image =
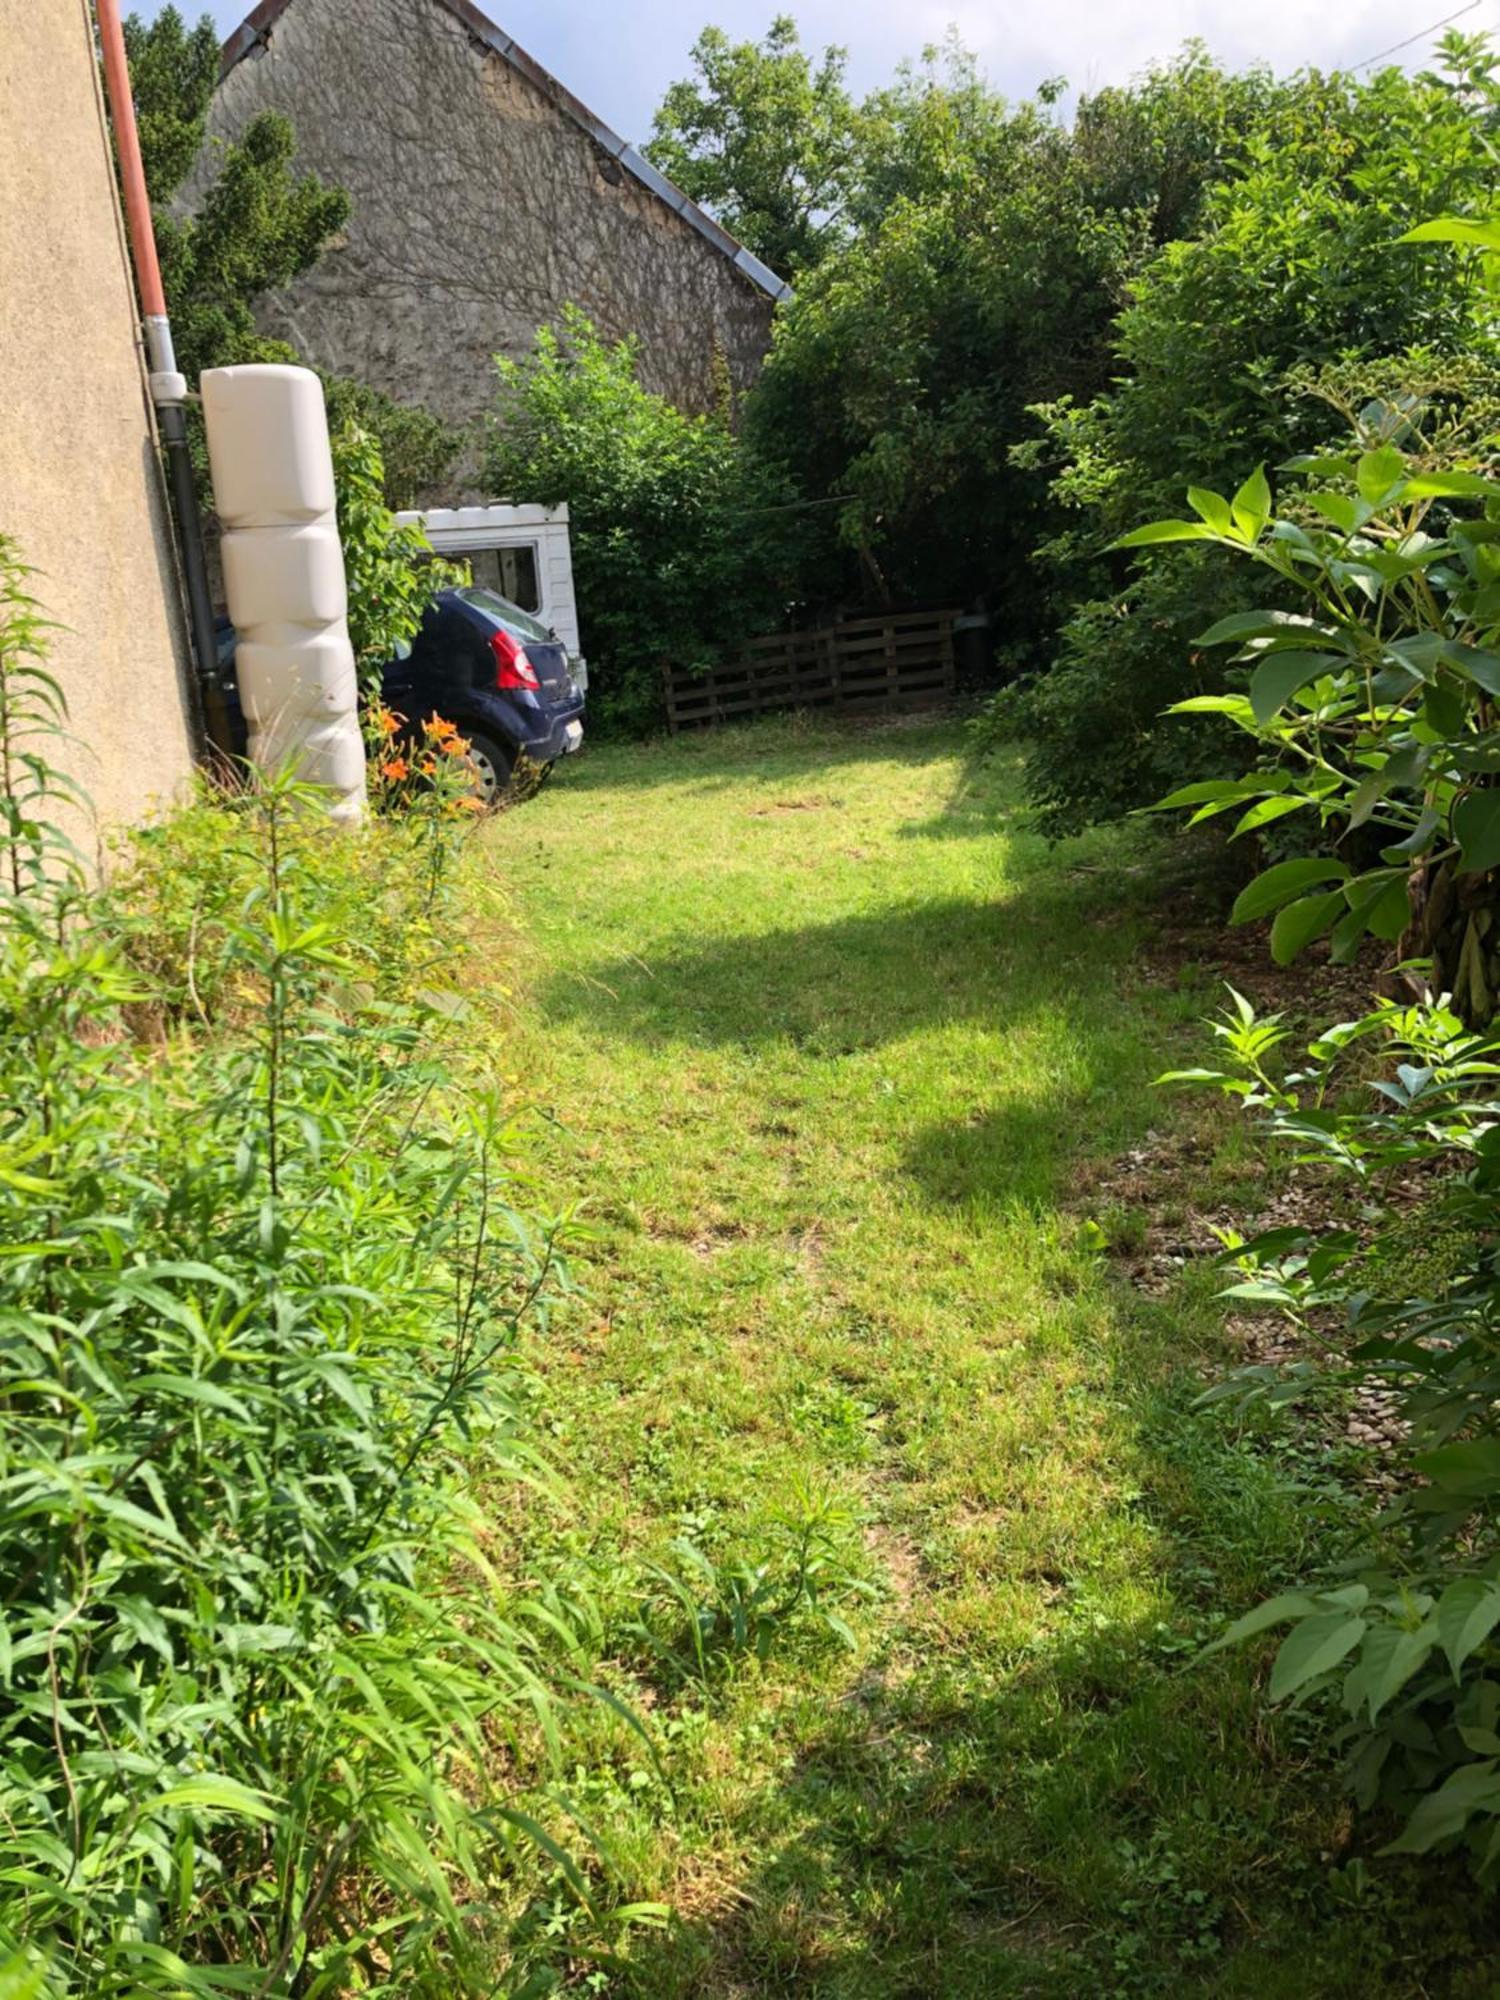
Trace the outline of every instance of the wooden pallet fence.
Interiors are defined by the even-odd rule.
[[[749,642],[740,652],[699,676],[668,666],[665,679],[668,720],[672,732],[788,708],[824,709],[842,715],[921,709],[949,699],[954,691],[954,610],[899,613],[853,620],[815,630],[773,634]]]

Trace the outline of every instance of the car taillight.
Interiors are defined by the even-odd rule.
[[[522,689],[535,692],[540,690],[540,683],[523,645],[511,634],[501,628],[494,630],[490,642],[497,664],[495,685],[499,689]]]

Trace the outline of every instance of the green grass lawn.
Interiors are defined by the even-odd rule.
[[[1472,1909],[1443,1877],[1353,1858],[1378,1842],[1347,1823],[1326,1745],[1310,1718],[1271,1719],[1255,1696],[1255,1660],[1194,1657],[1219,1616],[1296,1573],[1336,1512],[1314,1454],[1191,1403],[1223,1358],[1212,1271],[1191,1269],[1159,1299],[1131,1290],[1110,1267],[1089,1204],[1090,1169],[1194,1124],[1201,1138],[1182,1203],[1253,1203],[1258,1169],[1232,1120],[1151,1088],[1162,1067],[1202,1058],[1196,1021],[1217,1003],[1212,977],[1152,947],[1173,849],[1114,832],[1051,849],[1018,825],[1013,771],[969,769],[955,722],[854,731],[788,721],[650,747],[596,749],[486,834],[486,856],[513,886],[523,937],[516,1069],[537,1097],[550,1197],[578,1205],[592,1235],[575,1256],[582,1295],[561,1310],[537,1356],[565,1500],[537,1503],[515,1534],[598,1610],[596,1676],[641,1712],[660,1762],[604,1707],[572,1715],[562,1795],[614,1862],[613,1898],[669,1904],[667,1926],[600,1932],[562,1899],[536,1902],[534,1948],[575,1989],[645,1996],[1491,1993]]]

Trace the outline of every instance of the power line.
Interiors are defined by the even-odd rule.
[[[1423,40],[1429,35],[1463,17],[1481,4],[1481,0],[1469,0],[1467,4],[1451,14],[1369,58],[1353,66],[1356,70],[1371,66],[1387,57]]]

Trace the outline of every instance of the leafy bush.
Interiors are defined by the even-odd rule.
[[[1195,51],[1124,90],[1085,99],[1071,132],[1056,117],[1050,97],[1012,107],[978,79],[971,61],[951,46],[942,65],[909,73],[868,107],[871,142],[856,206],[865,228],[852,244],[810,273],[779,317],[772,354],[746,409],[747,440],[820,510],[807,516],[806,591],[830,600],[867,594],[932,605],[989,594],[1003,613],[1007,644],[1033,660],[1049,614],[1037,577],[1006,553],[1027,550],[1058,531],[1058,507],[1045,479],[1011,452],[1041,428],[1030,406],[1067,396],[1089,402],[1118,371],[1111,330],[1131,280],[1170,232],[1192,226],[1206,188],[1234,157],[1277,87],[1263,71],[1231,79]]]
[[[466,1493],[477,1469],[529,1471],[525,1414],[532,1399],[515,1345],[522,1320],[544,1313],[561,1278],[554,1233],[527,1214],[516,1131],[449,1066],[459,970],[379,963],[381,932],[366,919],[388,891],[387,934],[399,928],[404,823],[333,837],[289,783],[148,837],[145,853],[177,848],[171,898],[144,860],[120,897],[90,888],[48,821],[58,783],[46,759],[62,701],[43,663],[46,631],[12,546],[2,543],[0,597],[0,1983],[42,1994],[411,1994],[492,1989],[495,1894],[510,1843],[543,1838],[497,1782],[497,1745],[525,1748],[548,1726],[548,1664],[568,1643],[565,1616],[542,1623],[490,1568]],[[163,994],[142,944],[160,898],[195,900],[192,944]],[[130,1037],[132,1021],[196,992],[195,1025],[146,1047]]]
[[[980,751],[1014,739],[1027,746],[1026,790],[1037,823],[1052,837],[1062,837],[1100,820],[1123,816],[1174,786],[1185,769],[1233,781],[1250,760],[1213,716],[1200,717],[1195,728],[1162,729],[1163,712],[1195,696],[1212,695],[1224,687],[1217,656],[1193,644],[1225,598],[1225,565],[1196,552],[1194,556],[1145,568],[1128,598],[1097,598],[1081,606],[1062,631],[1048,671],[1004,687],[969,724]]]
[[[330,431],[336,436],[346,428],[360,430],[375,438],[381,460],[381,499],[393,510],[412,509],[427,502],[443,490],[466,443],[463,433],[420,405],[401,403],[368,385],[347,377],[323,376]]]
[[[1011,702],[1004,720],[1032,737],[1030,788],[1056,831],[1128,806],[1149,805],[1178,744],[1190,757],[1193,744],[1166,724],[1136,739],[1134,762],[1141,788],[1115,782],[1093,803],[1077,772],[1115,714],[1143,715],[1142,685],[1171,688],[1184,660],[1179,621],[1158,616],[1162,590],[1148,566],[1128,578],[1099,560],[1103,545],[1179,492],[1183,465],[1208,486],[1229,484],[1246,466],[1315,451],[1342,432],[1344,417],[1315,389],[1319,369],[1362,370],[1370,385],[1405,371],[1411,391],[1467,358],[1495,361],[1494,329],[1484,295],[1442,244],[1396,248],[1401,232],[1445,205],[1489,200],[1500,91],[1487,42],[1450,33],[1444,42],[1444,75],[1298,78],[1265,106],[1235,168],[1210,192],[1199,231],[1167,246],[1136,277],[1115,331],[1114,388],[1086,404],[1061,398],[1038,410],[1048,441],[1021,450],[1027,468],[1053,466],[1052,497],[1075,522],[1042,546],[1055,612],[1065,623],[1054,658],[1070,682],[1071,698],[1058,703],[1042,687]],[[1082,673],[1080,659],[1104,624],[1117,640]],[[1217,611],[1263,601],[1253,590],[1239,600],[1222,591]]]
[[[1482,1876],[1493,1880],[1500,1857],[1500,1275],[1493,1221],[1500,1171],[1500,1039],[1474,1034],[1445,1006],[1385,1007],[1318,1035],[1295,1073],[1282,1081],[1273,1068],[1287,1029],[1240,1000],[1217,1030],[1229,1067],[1186,1074],[1240,1098],[1284,1158],[1323,1169],[1346,1198],[1347,1226],[1285,1224],[1229,1243],[1230,1297],[1275,1307],[1302,1334],[1306,1359],[1288,1371],[1246,1370],[1219,1393],[1274,1401],[1325,1390],[1376,1389],[1392,1400],[1404,1427],[1397,1492],[1337,1571],[1266,1601],[1230,1626],[1219,1645],[1290,1623],[1270,1675],[1271,1698],[1323,1703],[1340,1714],[1346,1774],[1359,1805],[1382,1804],[1407,1816],[1388,1852],[1460,1848]],[[1343,1321],[1332,1361],[1319,1362],[1331,1322]],[[1378,1049],[1378,1075],[1369,1078],[1370,1043]]]
[[[1247,886],[1234,908],[1237,922],[1273,915],[1272,950],[1282,964],[1329,932],[1335,958],[1348,960],[1370,932],[1431,960],[1437,983],[1473,1022],[1489,1020],[1500,984],[1494,872],[1500,865],[1500,792],[1493,788],[1495,752],[1492,706],[1500,687],[1500,483],[1422,447],[1422,408],[1408,402],[1370,406],[1362,452],[1318,457],[1307,469],[1319,480],[1278,516],[1264,474],[1254,474],[1231,500],[1197,487],[1189,493],[1197,520],[1157,522],[1124,538],[1132,546],[1181,541],[1234,551],[1277,579],[1296,608],[1230,613],[1201,636],[1201,647],[1230,646],[1248,676],[1243,690],[1186,697],[1172,711],[1222,714],[1258,746],[1256,766],[1235,780],[1197,780],[1169,794],[1162,807],[1191,807],[1195,821],[1234,811],[1236,834],[1256,833],[1301,814],[1318,852],[1277,863]],[[1460,510],[1477,502],[1484,514],[1467,519]]]
[[[531,357],[520,362],[497,358],[500,389],[486,456],[486,478],[493,492],[515,502],[568,503],[579,616],[590,664],[591,705],[605,727],[649,728],[662,714],[662,665],[699,666],[773,621],[781,607],[777,589],[781,524],[775,488],[738,449],[726,415],[690,417],[639,385],[634,343],[607,344],[579,310],[568,309],[561,337],[543,328]]]
[[[1390,1852],[1460,1848],[1487,1881],[1500,1866],[1500,1394],[1500,1273],[1494,1224],[1500,1133],[1500,1038],[1472,1030],[1492,1019],[1499,841],[1500,483],[1487,476],[1492,426],[1465,463],[1463,422],[1402,394],[1373,400],[1358,414],[1359,451],[1297,461],[1312,482],[1278,516],[1264,471],[1254,472],[1230,499],[1203,487],[1188,490],[1194,519],[1158,521],[1125,537],[1126,547],[1183,542],[1235,552],[1275,578],[1290,608],[1228,613],[1199,642],[1234,647],[1246,685],[1176,705],[1225,715],[1257,746],[1257,764],[1240,778],[1193,781],[1162,803],[1208,817],[1235,812],[1238,835],[1294,823],[1311,829],[1315,851],[1276,862],[1245,887],[1232,913],[1239,922],[1272,916],[1271,951],[1284,964],[1326,934],[1334,959],[1349,959],[1370,933],[1417,953],[1402,970],[1447,989],[1325,1030],[1308,1046],[1306,1064],[1283,1078],[1274,1068],[1288,1031],[1240,999],[1217,1030],[1230,1066],[1177,1074],[1242,1099],[1277,1147],[1331,1179],[1340,1214],[1225,1238],[1237,1276],[1228,1296],[1276,1307],[1302,1332],[1307,1358],[1290,1371],[1248,1370],[1231,1392],[1275,1399],[1321,1388],[1376,1390],[1398,1407],[1402,1437],[1395,1493],[1338,1571],[1269,1600],[1231,1625],[1223,1645],[1289,1622],[1269,1680],[1272,1699],[1321,1700],[1342,1710],[1347,1773],[1357,1800],[1407,1815]],[[1500,229],[1492,220],[1446,219],[1414,229],[1411,240],[1500,253]],[[1494,265],[1460,273],[1488,291]]]
[[[350,421],[334,432],[331,440],[340,533],[347,582],[349,634],[362,684],[378,683],[380,667],[413,639],[436,592],[468,580],[468,567],[434,557],[425,533],[418,525],[398,523],[384,496],[385,480],[382,450],[375,434]]]

